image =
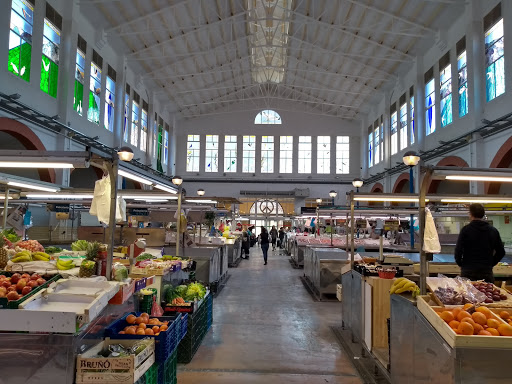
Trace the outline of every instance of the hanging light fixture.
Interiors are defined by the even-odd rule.
[[[198,189],[197,191],[197,195],[200,196],[204,196],[205,194],[205,190],[203,189]]]
[[[337,192],[333,190],[332,189],[329,193],[329,196],[333,198],[335,198],[337,196]]]
[[[120,160],[123,161],[127,161],[127,162],[132,160],[134,156],[134,154],[131,148],[126,146],[122,147],[121,147],[117,153]]]
[[[181,177],[176,175],[172,177],[172,183],[179,186],[180,185],[182,184],[183,180]]]
[[[364,182],[363,180],[359,178],[355,178],[352,182],[352,184],[355,188],[359,188],[363,186]]]

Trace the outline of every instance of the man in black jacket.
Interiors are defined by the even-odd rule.
[[[459,235],[455,251],[455,261],[461,268],[461,276],[473,280],[485,280],[492,283],[494,282],[493,267],[504,257],[505,253],[504,247],[497,229],[493,227],[487,222],[483,220],[485,213],[484,207],[480,204],[475,203],[470,205],[469,210],[469,214],[471,222],[462,229]]]

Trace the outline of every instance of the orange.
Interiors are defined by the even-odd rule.
[[[510,313],[506,311],[501,311],[499,315],[502,319],[506,320],[510,318]]]
[[[479,333],[479,332],[484,330],[483,326],[477,323],[474,326],[474,333],[475,335]]]
[[[485,330],[489,332],[494,336],[500,336],[500,334],[497,329],[490,327],[489,327]]]
[[[473,326],[473,328],[474,328],[476,324],[472,318],[470,317],[466,317],[461,320],[461,324],[463,322],[467,322]]]
[[[160,330],[161,329],[157,326],[154,326],[151,328],[155,334],[159,332]]]
[[[474,306],[474,305],[470,303],[466,303],[463,307],[463,310],[467,310],[466,311],[470,308]]]
[[[144,323],[140,323],[138,326],[138,328],[146,329],[146,324]]]
[[[136,333],[134,329],[130,328],[125,331],[126,334],[135,335]]]
[[[457,315],[463,310],[460,308],[454,308],[452,311],[453,314],[456,319],[457,317]]]
[[[162,325],[160,328],[160,332],[166,331],[168,328],[168,326],[166,325]]]
[[[458,332],[459,331],[461,335],[473,335],[474,331],[474,329],[472,325],[470,323],[466,322],[461,322],[458,328]]]
[[[135,320],[136,325],[137,324],[140,324],[144,322],[144,319],[141,317],[137,317]]]
[[[511,326],[508,324],[500,324],[498,327],[498,332],[503,336],[512,336],[512,326]]]
[[[135,322],[136,317],[133,315],[128,315],[126,319],[126,321],[130,324],[134,324]]]
[[[485,315],[485,314],[479,312],[475,312],[471,315],[476,324],[477,323],[481,325],[485,325],[487,323],[487,319]]]
[[[488,319],[487,322],[487,326],[491,328],[496,328],[496,330],[501,323],[498,320],[494,319]]]
[[[453,320],[449,322],[449,326],[453,329],[457,329],[460,324],[460,322],[456,320]]]
[[[457,318],[458,321],[462,321],[463,318],[467,317],[471,318],[471,314],[470,314],[466,311],[463,310],[458,313]]]
[[[125,334],[125,331],[120,331],[119,334]]]
[[[455,318],[452,312],[448,311],[443,311],[440,315],[441,318],[447,323],[449,323],[455,319]]]
[[[492,314],[488,307],[482,306],[480,306],[476,308],[476,312],[483,313],[486,317],[487,319],[492,318]]]
[[[147,313],[141,313],[140,317],[147,317],[149,320],[149,314]]]
[[[141,328],[138,328],[136,332],[137,335],[145,335],[145,330]]]
[[[478,335],[487,336],[493,336],[489,331],[483,330],[479,332]]]
[[[154,331],[152,329],[148,328],[146,329],[145,330],[145,334],[148,335],[154,335]]]
[[[160,332],[156,332],[158,333],[155,333],[155,336],[159,336]]]

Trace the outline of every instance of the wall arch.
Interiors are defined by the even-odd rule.
[[[372,188],[370,192],[373,193],[383,193],[384,189],[383,185],[380,183],[375,183],[372,187]]]
[[[28,150],[34,150],[47,151],[44,145],[37,135],[27,126],[19,121],[4,117],[0,117],[0,130],[13,137],[17,140]],[[39,168],[37,169],[40,180],[51,183],[55,183],[55,179],[56,177],[54,169]]]
[[[468,163],[460,157],[456,156],[448,156],[441,159],[435,166],[443,166],[464,167],[469,167]],[[428,188],[428,193],[436,193],[442,181],[440,180],[432,180]],[[469,181],[468,184],[468,191],[465,193],[469,193]]]
[[[512,135],[500,148],[490,164],[489,168],[509,168],[512,163]],[[485,188],[485,192],[488,194],[499,194],[500,188],[502,183],[486,183]]]
[[[403,188],[405,184],[409,182],[409,173],[402,173],[396,180],[392,190],[392,193],[402,193]]]

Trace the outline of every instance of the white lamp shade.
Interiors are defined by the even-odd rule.
[[[197,191],[197,195],[200,196],[204,196],[205,194],[205,190],[203,189],[198,189]]]
[[[180,176],[174,176],[172,179],[172,183],[179,186],[180,185],[182,184],[183,180]]]
[[[361,179],[357,178],[352,181],[352,185],[356,188],[361,188],[364,183],[365,182]]]
[[[420,156],[415,152],[413,151],[409,151],[404,154],[403,159],[404,164],[408,166],[416,166],[420,160]]]
[[[118,156],[121,161],[130,161],[133,159],[134,155],[134,154],[131,148],[124,146],[126,147],[121,147],[118,152]]]
[[[333,198],[337,196],[337,192],[333,190],[332,189],[329,193],[329,196]]]

